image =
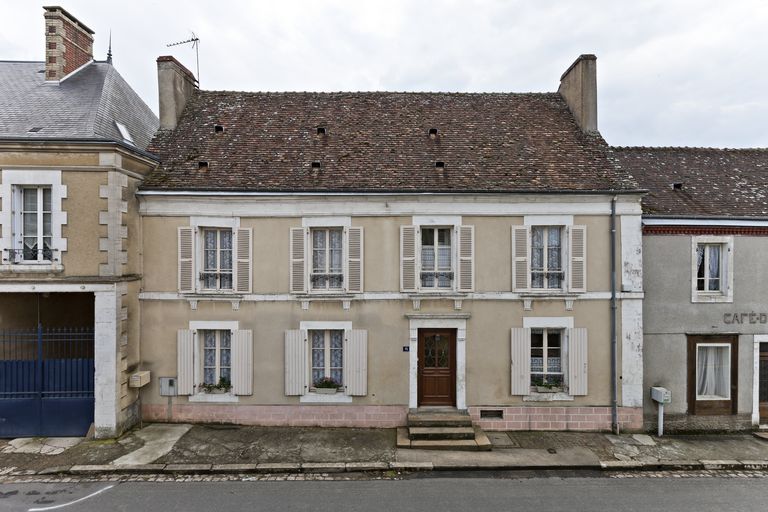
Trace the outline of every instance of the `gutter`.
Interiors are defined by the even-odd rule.
[[[201,189],[179,190],[145,189],[137,190],[136,195],[151,196],[324,196],[333,195],[338,196],[369,195],[376,196],[399,195],[428,196],[467,194],[507,195],[516,194],[536,195],[547,194],[570,195],[629,195],[646,194],[647,190],[589,190],[585,191],[563,190],[538,190],[534,189],[512,190],[484,190],[464,189],[446,190],[442,191],[418,192],[411,189],[395,189],[383,191],[357,190],[296,191],[292,190],[265,191],[261,192],[244,190],[205,190]]]
[[[611,383],[611,421],[613,434],[619,435],[618,409],[617,399],[618,395],[617,362],[617,324],[616,317],[617,313],[616,272],[616,204],[618,197],[614,196],[611,201],[610,234],[610,280],[611,286],[610,315],[610,337],[611,371],[610,375]]]
[[[85,146],[90,145],[115,145],[131,152],[139,155],[156,163],[160,162],[159,156],[122,141],[118,141],[113,139],[91,138],[40,138],[18,137],[0,137],[0,144],[7,143],[17,143],[46,145],[51,144],[81,145]]]

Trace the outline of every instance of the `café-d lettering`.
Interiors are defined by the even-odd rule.
[[[755,324],[759,323],[764,324],[768,323],[768,313],[762,313],[751,312],[747,313],[725,313],[723,319],[725,324]]]

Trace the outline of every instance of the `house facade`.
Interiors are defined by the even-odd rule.
[[[138,389],[129,388],[128,378],[139,366],[140,219],[134,193],[146,174],[156,165],[156,158],[145,150],[158,125],[157,118],[115,70],[110,60],[95,62],[92,49],[93,31],[60,7],[45,7],[46,61],[0,61],[0,343],[0,437],[32,435],[84,435],[93,423],[97,437],[113,437],[139,420]]]
[[[642,428],[643,288],[640,188],[629,175],[616,171],[597,127],[595,56],[581,56],[563,75],[558,93],[526,94],[365,93],[245,93],[196,90],[191,73],[169,57],[158,58],[161,127],[149,149],[162,161],[137,190],[141,220],[140,367],[151,372],[151,382],[142,389],[142,417],[149,421],[207,421],[265,425],[402,426],[413,409],[448,407],[468,412],[483,429],[559,430],[638,429]]]
[[[650,191],[643,201],[643,250],[646,299],[644,305],[644,378],[646,386],[662,386],[671,390],[672,400],[665,408],[665,431],[729,431],[768,425],[768,320],[764,290],[768,285],[763,255],[768,247],[768,205],[763,192],[767,187],[768,153],[764,150],[732,150],[685,148],[616,148],[614,154],[621,169],[633,175],[642,187]],[[645,414],[649,429],[657,422],[657,405],[646,399]]]

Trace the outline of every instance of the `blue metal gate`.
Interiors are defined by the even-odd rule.
[[[0,330],[0,437],[57,436],[84,436],[94,418],[94,328],[44,328],[40,325],[37,329],[17,330]]]

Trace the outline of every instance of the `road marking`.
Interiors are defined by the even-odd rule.
[[[71,502],[53,506],[47,507],[36,508],[32,508],[28,509],[28,512],[36,512],[52,510],[61,508],[66,507],[71,505],[85,500],[95,496],[114,487],[114,485],[110,485],[91,494],[78,499]]]

